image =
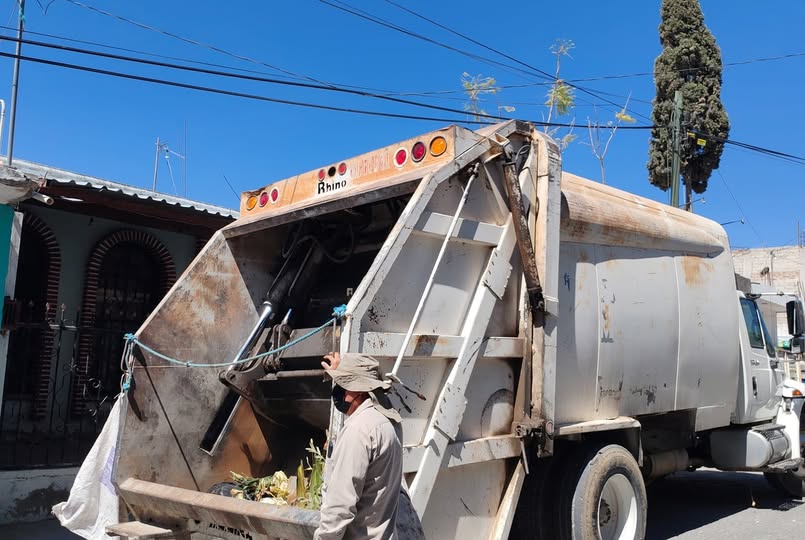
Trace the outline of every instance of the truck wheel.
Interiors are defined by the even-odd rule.
[[[800,498],[805,497],[805,478],[798,472],[791,471],[784,473],[764,473],[765,478],[773,488],[786,497],[791,497]]]
[[[553,540],[556,536],[554,529],[554,521],[555,509],[553,487],[556,480],[555,476],[559,468],[556,457],[537,458],[533,457],[529,460],[530,472],[526,477],[518,503],[510,534],[509,540]]]
[[[620,445],[609,444],[580,452],[569,463],[563,478],[559,501],[559,525],[560,537],[564,540],[642,540],[645,535],[647,504],[645,485],[639,468],[632,454]]]

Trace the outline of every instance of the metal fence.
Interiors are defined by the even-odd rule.
[[[106,358],[93,364],[87,383],[81,389],[74,389],[72,383],[78,364],[78,343],[82,334],[89,333],[94,341],[122,340],[122,332],[96,328],[81,328],[79,312],[71,319],[66,317],[64,306],[57,310],[37,306],[34,301],[6,301],[3,312],[3,331],[8,333],[9,345],[7,359],[6,380],[0,413],[0,469],[19,469],[76,466],[82,462],[102,428],[119,388],[111,383],[119,358]],[[86,404],[80,411],[71,410],[72,403],[78,399]]]

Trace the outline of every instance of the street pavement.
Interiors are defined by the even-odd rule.
[[[711,470],[702,470],[694,473],[679,473],[650,485],[648,489],[649,505],[647,540],[679,539],[684,540],[784,540],[805,538],[805,506],[804,501],[781,497],[768,486],[761,473],[727,473]],[[45,522],[0,527],[0,540],[75,540],[79,538],[60,527],[54,519]]]
[[[706,469],[690,473],[679,473],[650,485],[648,489],[649,506],[647,540],[681,539],[686,540],[773,540],[805,538],[805,505],[801,499],[784,498],[769,486],[761,473],[728,473]]]

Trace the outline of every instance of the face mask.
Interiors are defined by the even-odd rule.
[[[343,414],[346,414],[350,407],[350,403],[345,401],[346,395],[345,389],[337,385],[335,385],[332,390],[332,394],[331,395],[334,407]]]

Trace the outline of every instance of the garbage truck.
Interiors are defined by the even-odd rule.
[[[131,339],[123,360],[125,382],[112,479],[119,495],[120,523],[108,527],[109,534],[130,537],[310,539],[319,521],[315,510],[265,504],[210,492],[234,472],[255,477],[274,471],[294,472],[311,441],[320,446],[336,441],[344,417],[331,406],[331,384],[322,376],[321,357],[332,351],[363,353],[378,359],[384,374],[405,386],[390,398],[403,417],[403,485],[411,503],[399,518],[416,520],[428,539],[643,539],[647,516],[646,483],[668,475],[701,467],[763,472],[774,486],[794,498],[805,494],[800,415],[805,385],[785,378],[756,302],[737,287],[725,229],[708,219],[561,171],[561,155],[554,141],[527,122],[509,121],[475,131],[453,125],[242,193],[240,218],[215,234]],[[802,336],[802,306],[789,311],[792,334]]]

